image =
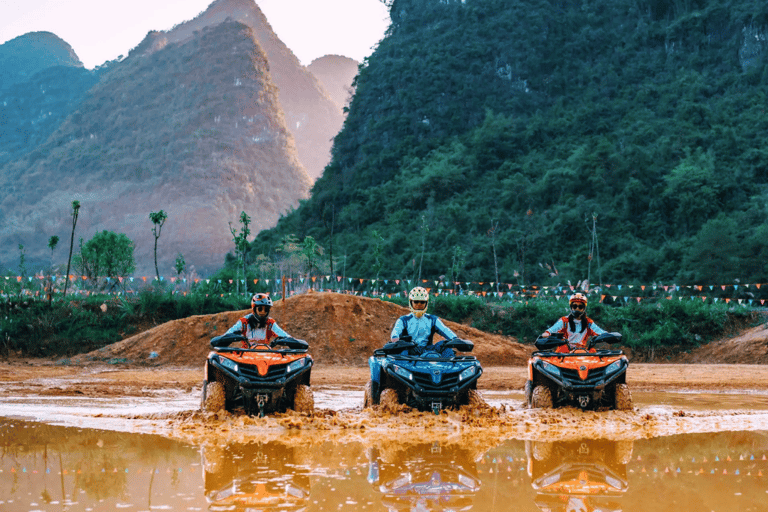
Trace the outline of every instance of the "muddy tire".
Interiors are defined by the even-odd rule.
[[[615,398],[615,410],[632,410],[633,406],[631,394],[627,384],[616,384],[614,400]]]
[[[542,408],[547,409],[553,407],[553,401],[551,391],[549,387],[543,385],[539,385],[534,388],[532,393],[531,404],[531,408]]]
[[[373,398],[372,396],[373,392],[372,387],[373,389],[373,384],[371,380],[369,380],[366,385],[364,391],[364,398],[363,409],[368,408],[373,406]]]
[[[313,393],[310,387],[301,383],[297,387],[294,399],[294,411],[300,413],[312,414],[314,411],[314,400]]]
[[[391,388],[386,388],[381,392],[380,399],[380,405],[385,408],[393,409],[398,407],[400,404],[398,395],[396,390]]]
[[[205,412],[217,412],[225,409],[225,393],[224,386],[218,380],[213,382],[209,382],[205,385],[204,392],[204,399],[202,405],[202,410]]]
[[[471,409],[479,409],[488,407],[487,403],[482,396],[478,391],[474,389],[469,389],[467,397],[467,403]]]
[[[631,460],[633,451],[633,441],[616,441],[614,449],[614,459],[616,463],[620,465],[624,465],[628,464]]]

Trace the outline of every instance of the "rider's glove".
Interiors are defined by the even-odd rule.
[[[444,345],[445,341],[443,340],[439,342],[434,344],[433,346],[433,350],[438,353],[441,353],[443,350]]]

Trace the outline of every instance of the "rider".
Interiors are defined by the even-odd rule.
[[[409,294],[409,305],[411,313],[398,318],[391,333],[391,342],[406,341],[412,341],[416,347],[406,349],[401,353],[406,356],[410,353],[418,355],[428,352],[435,352],[439,357],[448,358],[454,356],[453,349],[444,347],[444,341],[433,344],[433,339],[435,332],[447,340],[451,340],[457,337],[437,316],[426,313],[429,299],[429,292],[424,287],[414,287]],[[369,364],[374,401],[377,405],[380,392],[381,367],[376,357],[370,357]]]
[[[260,343],[271,343],[275,338],[282,337],[290,337],[277,323],[274,319],[268,317],[273,303],[268,294],[262,293],[256,293],[251,300],[251,306],[252,312],[241,318],[228,330],[226,334],[241,334],[248,339],[242,343],[243,348],[248,348]]]
[[[556,352],[563,353],[569,352],[575,349],[587,349],[587,344],[590,338],[606,332],[586,316],[587,298],[584,294],[578,292],[569,297],[569,305],[572,312],[567,316],[561,317],[557,322],[546,330],[541,336],[548,337],[554,333],[559,333],[563,334],[563,338],[567,343],[557,348]]]

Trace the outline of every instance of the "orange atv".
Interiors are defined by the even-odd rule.
[[[209,353],[205,368],[201,407],[204,411],[213,412],[224,409],[231,411],[241,406],[247,414],[257,414],[261,417],[267,412],[283,412],[289,408],[302,413],[312,413],[314,409],[314,399],[310,384],[310,376],[313,359],[308,353],[308,345],[305,341],[287,337],[276,338],[271,344],[259,343],[251,348],[230,348],[229,344],[246,342],[244,335],[227,334],[213,338],[210,343],[214,350]]]
[[[553,351],[558,347],[568,343],[559,332],[548,337],[541,337],[536,340],[536,348],[528,362],[528,379],[525,386],[526,400],[530,408],[549,408],[567,405],[574,405],[584,409],[598,409],[605,408],[621,410],[632,410],[632,398],[626,382],[626,373],[628,366],[628,360],[621,350],[609,349],[594,349],[599,344],[616,344],[621,342],[621,333],[604,333],[589,340],[587,348],[567,353],[560,353]]]

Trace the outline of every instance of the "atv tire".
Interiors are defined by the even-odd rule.
[[[615,402],[615,409],[624,411],[633,409],[632,397],[629,389],[627,384],[617,384],[615,388],[614,400]]]
[[[225,393],[224,386],[219,381],[213,381],[206,384],[203,391],[204,395],[204,400],[202,406],[203,412],[217,412],[225,409]]]
[[[373,390],[373,384],[370,379],[365,386],[364,394],[364,398],[363,409],[368,408],[373,406],[373,396],[372,398]]]
[[[383,408],[392,409],[397,408],[400,404],[398,395],[396,390],[391,388],[386,388],[381,392],[380,399],[380,404]]]
[[[314,400],[313,393],[310,387],[301,383],[297,387],[294,399],[294,406],[293,408],[295,412],[300,413],[312,414],[314,411]]]
[[[553,407],[553,403],[552,394],[550,388],[546,386],[542,385],[538,385],[533,389],[531,401],[531,408],[538,408],[549,409]]]

